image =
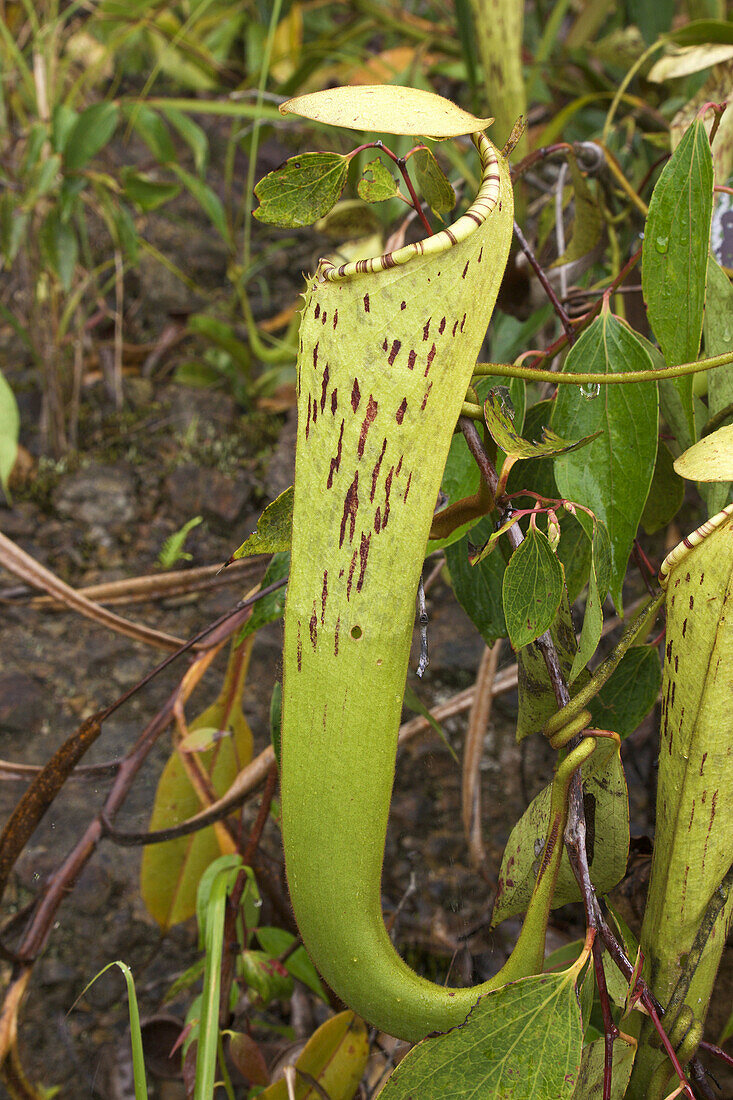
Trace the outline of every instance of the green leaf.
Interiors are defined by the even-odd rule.
[[[8,481],[17,457],[20,418],[17,403],[11,388],[0,371],[0,482],[7,498],[9,499]]]
[[[63,154],[69,137],[79,117],[78,112],[64,103],[58,103],[54,108],[52,113],[51,134],[52,146],[56,154]]]
[[[263,626],[282,617],[284,612],[287,586],[283,586],[258,601],[254,606],[253,613],[238,635],[237,640],[238,646],[245,639]],[[274,555],[262,580],[262,589],[288,576],[290,565],[290,552],[281,552]]]
[[[6,261],[11,266],[25,241],[30,214],[15,207],[15,198],[11,192],[7,190],[0,197],[0,254]]]
[[[562,567],[546,536],[531,525],[524,540],[514,552],[505,571],[502,592],[502,600],[509,638],[514,649],[518,650],[532,642],[552,626],[564,592],[564,581]]]
[[[45,262],[58,278],[64,289],[68,291],[71,287],[78,257],[78,240],[74,226],[61,221],[57,209],[53,208],[46,217],[39,232],[39,238],[42,254]]]
[[[455,191],[439,165],[432,152],[426,148],[416,150],[411,159],[415,173],[415,177],[423,197],[430,207],[434,214],[440,217],[452,211],[456,203]]]
[[[310,960],[304,947],[300,946],[293,953],[288,955],[283,964],[289,973],[308,987],[320,998],[328,1003],[327,995],[315,968]],[[281,956],[292,947],[295,942],[295,936],[282,928],[262,926],[257,928],[256,934],[262,949],[275,958]]]
[[[531,1097],[535,1100],[569,1100],[573,1093],[581,1063],[582,1023],[575,985],[575,970],[531,977],[507,985],[481,998],[471,1012],[466,1023],[435,1039],[426,1039],[410,1051],[400,1063],[379,1095],[379,1100],[474,1100],[479,1097],[494,1098]]]
[[[624,774],[617,747],[612,741],[601,741],[583,768],[583,784],[587,834],[587,847],[591,879],[598,893],[609,892],[625,875],[629,841],[628,799]],[[525,912],[534,887],[546,840],[550,817],[551,784],[548,784],[533,800],[510,834],[502,859],[490,927],[495,927],[505,919]],[[567,851],[563,852],[552,902],[552,909],[582,899],[567,856]]]
[[[684,499],[684,482],[674,470],[672,454],[667,444],[660,440],[653,477],[649,493],[640,522],[649,536],[665,528],[681,507]]]
[[[179,165],[173,164],[172,169],[200,206],[224,241],[230,243],[231,237],[223,204],[217,194],[203,181],[183,168]]]
[[[697,360],[702,330],[714,182],[711,149],[703,122],[697,119],[687,130],[662,172],[652,194],[645,230],[642,259],[642,289],[650,323],[668,366]],[[674,380],[693,438],[692,377],[686,376]]]
[[[168,107],[163,109],[163,114],[174,127],[189,147],[193,153],[195,169],[198,175],[203,175],[207,167],[209,152],[209,143],[206,133],[203,128],[186,114],[176,109]]]
[[[335,153],[307,152],[286,161],[283,166],[264,177],[255,187],[255,195],[261,204],[253,213],[259,221],[284,227],[300,227],[311,224],[332,209],[342,193],[346,180],[349,162],[348,157]]]
[[[121,172],[120,177],[125,196],[143,211],[148,212],[156,209],[174,198],[180,193],[181,189],[178,185],[155,180],[146,174],[140,173],[128,167],[124,167]]]
[[[86,167],[93,157],[107,145],[115,131],[119,118],[119,108],[113,101],[103,101],[89,107],[81,113],[70,130],[65,144],[64,160],[67,171],[79,171]]]
[[[583,1048],[581,1067],[577,1085],[572,1095],[574,1100],[602,1100],[603,1094],[604,1059],[605,1039],[598,1039]],[[622,1100],[625,1095],[633,1066],[636,1048],[618,1039],[613,1046],[611,1089],[610,1100]]]
[[[172,164],[176,159],[176,150],[168,127],[161,117],[159,113],[144,103],[136,102],[125,106],[125,114],[131,126],[146,144],[159,164],[163,165]]]
[[[568,385],[560,387],[553,415],[553,429],[565,437],[592,434],[600,429],[604,432],[580,453],[564,454],[554,459],[555,478],[561,496],[589,508],[606,525],[611,541],[611,572],[610,589],[616,608],[622,608],[621,591],[628,559],[647,497],[655,465],[657,442],[658,401],[655,383],[604,386],[597,397],[588,400],[577,388]],[[579,338],[566,359],[564,373],[569,374],[585,371],[597,373],[617,373],[627,370],[652,369],[652,363],[644,347],[626,324],[605,310]],[[587,529],[591,521],[580,511],[577,518]]]
[[[161,569],[167,570],[172,568],[180,560],[192,561],[192,555],[184,551],[185,542],[190,531],[203,522],[203,516],[196,516],[189,520],[177,531],[166,538],[157,559],[157,563]]]
[[[399,196],[399,187],[391,173],[378,157],[366,164],[357,186],[357,193],[363,201],[371,203],[381,202]]]
[[[531,733],[539,732],[548,720],[557,710],[557,702],[542,653],[537,645],[528,645],[517,653],[518,673],[518,709],[516,737],[518,742]],[[558,612],[550,631],[563,675],[568,681],[577,646],[567,594],[563,593]],[[574,689],[579,689],[584,679],[583,673],[575,680]]]
[[[235,560],[254,555],[282,552],[290,549],[292,530],[293,496],[293,486],[290,486],[265,508],[257,523],[257,528],[233,554],[231,560]]]
[[[461,540],[447,547],[445,552],[447,565],[456,597],[488,645],[493,645],[498,638],[505,637],[507,632],[502,603],[502,584],[506,565],[500,554],[493,555],[473,568],[470,564],[468,554],[468,539],[465,535]],[[491,520],[487,518],[481,521],[474,529],[471,536],[487,539],[492,530]]]
[[[578,646],[569,677],[569,683],[573,682],[594,654],[601,636],[603,621],[602,605],[608,590],[611,561],[610,541],[605,526],[594,519],[591,543],[591,556],[587,596],[581,633]]]
[[[245,950],[240,955],[239,964],[242,980],[257,996],[265,1007],[274,1000],[292,996],[293,988],[293,980],[283,965],[263,951]]]
[[[657,649],[639,645],[628,650],[610,677],[589,705],[595,728],[614,731],[623,739],[634,732],[655,704],[661,683],[661,667]]]
[[[664,35],[667,40],[681,46],[689,46],[709,44],[733,44],[733,23],[727,21],[710,19],[694,20],[679,28]]]
[[[563,440],[547,427],[543,427],[541,441],[527,441],[514,428],[512,416],[507,412],[505,400],[496,390],[492,390],[487,397],[483,407],[486,425],[493,439],[507,456],[516,459],[535,459],[554,456],[573,451],[585,446],[601,434],[600,430],[591,435],[576,441]]]
[[[478,468],[469,450],[462,432],[456,432],[453,436],[443,476],[441,488],[447,499],[448,506],[468,497],[475,495],[479,487],[480,477]],[[438,549],[449,546],[458,541],[480,521],[480,517],[469,521],[455,530],[444,539],[429,540],[426,550],[426,556]]]

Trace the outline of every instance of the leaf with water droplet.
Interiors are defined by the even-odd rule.
[[[622,607],[621,589],[631,548],[646,501],[654,469],[657,445],[658,401],[656,383],[602,386],[602,395],[593,401],[585,400],[573,386],[560,386],[552,419],[552,429],[566,437],[603,431],[583,451],[564,454],[554,459],[555,478],[561,495],[590,509],[606,526],[611,540],[611,567],[610,590],[617,609]],[[586,372],[615,374],[630,370],[652,370],[653,365],[646,350],[630,327],[606,309],[579,338],[568,355],[563,370],[567,374]],[[590,534],[593,521],[579,510],[577,519]]]

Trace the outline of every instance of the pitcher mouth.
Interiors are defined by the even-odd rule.
[[[387,253],[337,266],[325,258],[319,261],[316,277],[318,281],[338,282],[350,279],[356,276],[384,271],[407,263],[412,259],[445,251],[461,242],[482,225],[500,203],[499,199],[501,180],[499,153],[482,131],[471,136],[479,154],[482,171],[481,183],[475,199],[467,211],[451,226],[440,231],[434,235]]]

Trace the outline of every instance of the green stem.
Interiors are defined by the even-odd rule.
[[[474,376],[498,376],[522,378],[528,381],[546,382],[574,385],[594,383],[601,384],[620,384],[662,380],[694,374],[733,363],[733,350],[720,355],[697,361],[658,369],[625,372],[614,374],[592,373],[559,373],[544,369],[519,366],[515,364],[477,363],[474,370]],[[471,416],[477,406],[468,405],[469,411],[461,414]]]

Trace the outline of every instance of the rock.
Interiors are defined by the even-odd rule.
[[[245,474],[236,478],[212,469],[206,469],[190,464],[177,468],[166,480],[166,487],[172,506],[181,517],[188,519],[200,513],[230,525],[237,521],[249,500],[252,486],[250,478]]]
[[[21,733],[26,735],[37,733],[44,716],[44,710],[42,690],[32,678],[21,672],[12,671],[0,675],[0,733]]]
[[[92,464],[62,479],[54,494],[53,503],[61,516],[74,519],[90,526],[105,530],[110,526],[127,524],[136,516],[135,487],[132,473],[123,467]]]

